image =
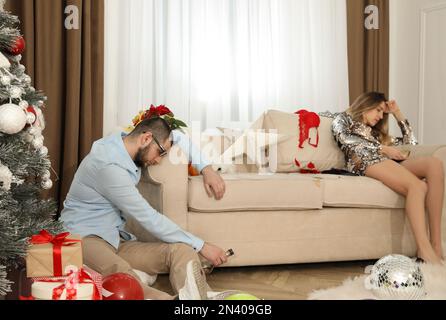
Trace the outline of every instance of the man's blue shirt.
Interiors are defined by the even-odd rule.
[[[186,243],[198,251],[202,249],[204,241],[183,230],[168,218],[155,210],[150,205],[142,196],[136,186],[140,181],[142,169],[137,167],[126,149],[123,141],[124,133],[118,133],[102,139],[95,142],[90,153],[82,162],[76,173],[69,192],[64,203],[64,208],[60,218],[67,230],[74,234],[78,234],[84,237],[91,235],[99,236],[118,249],[121,236],[129,240],[136,240],[135,236],[124,230],[126,218],[130,216],[137,220],[146,230],[159,239],[168,243]],[[209,163],[192,144],[189,138],[175,129],[173,133],[173,140],[188,156],[201,172]]]

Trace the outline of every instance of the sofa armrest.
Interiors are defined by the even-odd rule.
[[[446,170],[446,146],[439,146],[439,147],[435,149],[432,155],[442,160],[445,168]]]
[[[396,148],[403,150],[410,150],[411,152],[409,159],[415,158],[422,157],[434,156],[439,158],[445,162],[446,162],[446,145],[414,145],[416,146],[410,145],[402,145],[404,146],[399,146]]]
[[[435,157],[439,158],[443,163],[444,172],[446,172],[446,146],[440,146],[434,150],[433,155]],[[446,219],[445,215],[446,211],[446,201],[443,201],[443,208],[442,213],[443,211],[442,222],[442,223],[443,242],[445,241],[446,227]],[[446,190],[445,188],[444,199],[446,199]]]
[[[159,165],[149,167],[144,173],[138,186],[139,190],[143,196],[150,204],[155,209],[168,217],[186,231],[187,227],[188,195],[188,160],[186,156],[178,146],[173,146],[168,155],[162,159]]]

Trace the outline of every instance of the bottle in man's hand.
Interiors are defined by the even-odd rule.
[[[205,273],[208,274],[212,273],[213,270],[215,266],[210,263],[210,262],[207,261],[203,263],[202,267]],[[228,258],[234,255],[235,254],[233,250],[234,249],[230,249],[225,253]]]

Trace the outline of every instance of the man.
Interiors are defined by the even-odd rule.
[[[189,156],[194,163],[200,163],[198,168],[203,175],[206,190],[211,197],[211,191],[216,199],[220,200],[225,192],[225,184],[221,177],[208,165],[200,160],[202,156],[185,135],[178,131],[172,131],[167,122],[161,118],[152,118],[143,121],[128,135],[121,133],[110,136],[95,142],[90,153],[82,162],[75,176],[62,211],[61,218],[67,230],[83,237],[83,252],[85,264],[105,275],[122,272],[132,275],[139,281],[138,276],[134,273],[134,269],[141,270],[149,274],[170,273],[170,281],[175,292],[179,294],[179,298],[206,299],[206,284],[198,253],[215,266],[226,262],[227,258],[223,249],[208,243],[183,230],[169,219],[152,208],[142,196],[136,188],[141,176],[141,171],[148,166],[157,165],[168,152],[175,141]],[[135,236],[125,230],[125,220],[130,217],[134,218],[143,228],[163,242],[157,243],[148,243],[138,242]],[[171,299],[176,298],[139,282],[143,287],[146,299]]]

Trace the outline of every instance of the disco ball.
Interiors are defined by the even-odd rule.
[[[389,255],[382,258],[372,267],[370,276],[366,277],[365,282],[366,289],[371,290],[377,298],[385,300],[419,300],[424,298],[426,294],[423,275],[419,265],[414,261],[406,256],[398,255]]]

